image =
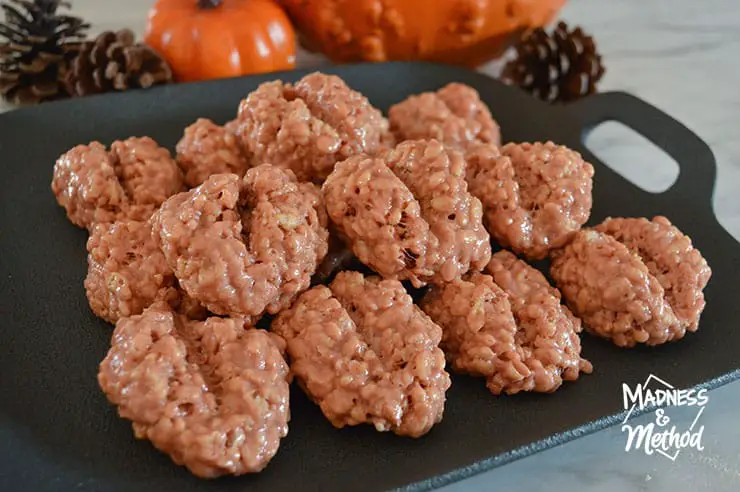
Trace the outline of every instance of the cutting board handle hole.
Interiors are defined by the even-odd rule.
[[[645,191],[653,193],[662,193],[670,189],[677,179],[679,174],[679,165],[673,158],[642,135],[620,122],[614,120],[610,120],[599,124],[588,132],[584,143],[592,153],[598,157],[600,161],[626,179]]]

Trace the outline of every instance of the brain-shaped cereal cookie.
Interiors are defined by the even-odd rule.
[[[500,145],[500,131],[489,110],[481,100],[476,90],[463,84],[452,83],[435,92],[429,92],[412,96],[400,103],[393,106],[389,111],[389,119],[391,131],[399,142],[404,140],[435,139],[450,147],[464,150],[472,143],[489,143],[495,145]]]
[[[471,193],[482,201],[485,213],[485,222],[491,235],[503,246],[532,259],[542,259],[552,250],[563,246],[576,231],[589,219],[592,203],[592,180],[594,172],[593,166],[583,160],[580,154],[565,147],[549,143],[539,143],[507,144],[500,149],[490,145],[479,145],[471,147],[466,155],[468,166],[467,177]]]
[[[235,134],[236,123],[232,122],[224,126],[220,126],[208,119],[201,118],[185,130],[184,135],[177,145],[177,161],[184,174],[184,181],[187,186],[192,188],[201,184],[213,174],[230,173],[243,177],[249,165],[249,161]]]
[[[339,77],[315,73],[303,78],[294,85],[287,84],[277,81],[263,84],[242,102],[237,120],[238,124],[238,133],[243,145],[252,155],[253,162],[257,164],[268,162],[293,170],[299,180],[321,182],[328,176],[336,163],[358,153],[375,154],[389,142],[388,123],[379,111],[371,105],[365,97],[349,88]]]
[[[94,225],[87,243],[88,257],[88,272],[84,284],[91,309],[98,316],[111,323],[116,323],[120,318],[139,314],[156,301],[166,301],[174,308],[192,318],[201,318],[205,316],[205,309],[179,288],[174,274],[152,236],[152,228],[149,222],[123,220],[112,223],[99,223]]]
[[[639,343],[654,345],[682,339],[687,331],[695,331],[705,303],[703,291],[712,273],[699,251],[692,247],[691,240],[662,217],[657,217],[651,221],[644,219],[609,219],[595,229],[581,231],[568,246],[553,255],[551,273],[572,310],[581,317],[590,332],[609,339],[619,346],[631,347]]]
[[[181,172],[167,150],[158,146],[152,139],[145,137],[113,142],[109,152],[102,144],[96,142],[76,147],[60,157],[54,168],[52,188],[59,204],[64,207],[70,220],[77,226],[90,229],[97,222],[113,222],[120,219],[147,220],[166,199],[182,190],[183,184]]]
[[[310,286],[310,278],[327,252],[328,233],[317,212],[319,196],[312,184],[299,184],[291,172],[265,164],[248,170],[243,180],[233,174],[213,175],[197,188],[173,197],[165,203],[154,217],[154,231],[167,261],[186,292],[214,313],[260,316],[266,311],[273,314],[290,305],[297,295]]]
[[[431,288],[421,301],[421,307],[443,330],[441,346],[453,368],[457,371],[487,378],[487,386],[495,394],[513,394],[523,391],[552,392],[559,388],[564,380],[577,380],[581,372],[591,373],[591,364],[581,357],[580,339],[581,323],[565,306],[561,305],[559,292],[550,285],[541,273],[506,251],[494,254],[485,274],[475,272],[455,281]]]
[[[115,328],[110,350],[100,366],[98,382],[112,404],[117,405],[120,416],[131,421],[137,438],[150,440],[155,447],[200,477],[215,477],[228,474],[237,475],[261,471],[277,452],[281,438],[287,435],[289,417],[289,368],[282,356],[282,341],[262,330],[245,329],[243,320],[212,317],[203,322],[190,321],[171,312],[166,305],[157,303],[140,315],[121,319]]]
[[[682,327],[691,332],[697,330],[700,316],[705,306],[703,290],[711,277],[711,270],[700,252],[692,246],[691,239],[679,230],[665,217],[659,216],[650,221],[645,218],[612,218],[596,227],[598,231],[607,233],[639,255],[651,274],[658,280],[665,291],[665,299],[672,308]]]
[[[480,201],[468,192],[465,180],[465,161],[457,151],[448,150],[438,141],[407,141],[378,157],[356,156],[338,164],[323,186],[322,191],[330,219],[345,238],[358,259],[385,278],[404,280],[409,278],[417,287],[432,282],[452,281],[470,270],[481,270],[490,258],[491,250],[489,236],[482,224],[482,210]]]
[[[286,339],[293,373],[312,400],[316,402],[333,425],[337,427],[367,423],[374,425],[377,430],[415,437],[423,435],[442,419],[446,392],[450,385],[450,378],[444,369],[445,363],[444,354],[437,346],[441,337],[441,329],[416,307],[400,282],[365,276],[357,272],[341,272],[329,287],[317,286],[301,295],[292,308],[281,313],[272,324],[272,330]]]
[[[553,254],[551,273],[572,311],[582,318],[588,331],[611,340],[619,346],[630,347],[638,343],[656,345],[683,337],[684,332],[672,308],[665,300],[665,292],[659,281],[652,275],[639,257],[611,236],[592,230],[583,230],[576,234],[573,240],[564,249]]]

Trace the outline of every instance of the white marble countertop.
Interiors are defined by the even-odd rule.
[[[560,16],[572,24],[580,24],[596,38],[608,70],[601,86],[602,90],[623,90],[639,96],[678,119],[709,143],[718,160],[719,180],[714,201],[715,210],[721,223],[740,241],[740,167],[740,32],[740,0],[571,0]],[[740,426],[736,410],[740,405],[740,381],[710,392],[710,401],[702,418],[706,426],[703,452],[684,451],[675,462],[657,455],[647,456],[643,453],[624,453],[625,439],[619,428],[611,428],[442,489],[446,492],[505,490],[539,491],[566,490],[610,492],[639,491],[740,491]],[[129,27],[142,34],[147,11],[154,0],[73,0],[75,12],[93,22],[94,32]],[[603,130],[589,142],[592,150],[606,162],[617,167],[621,159],[629,169],[629,161],[651,159],[648,153],[624,140],[621,133]],[[650,174],[649,186],[665,185],[672,172],[660,170]],[[694,415],[685,411],[677,421],[690,422]],[[316,61],[304,56],[300,65],[308,65]],[[491,64],[484,71],[495,72],[497,64]]]

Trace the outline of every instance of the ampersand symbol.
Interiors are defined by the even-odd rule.
[[[658,426],[662,427],[666,425],[670,422],[670,417],[663,414],[665,413],[663,409],[659,409],[655,411],[656,419],[655,421]]]

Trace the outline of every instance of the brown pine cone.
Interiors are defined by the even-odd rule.
[[[107,31],[102,33],[92,42],[86,44],[72,63],[66,81],[69,93],[77,97],[108,92],[140,88],[148,88],[154,85],[172,82],[172,73],[168,64],[147,45],[135,42],[135,37],[132,31],[125,29],[117,32]]]
[[[534,29],[526,33],[515,47],[516,57],[505,66],[502,72],[501,80],[508,84],[517,86],[538,98],[550,102],[568,102],[596,92],[596,86],[605,71],[601,57],[597,51],[593,38],[584,33],[580,27],[570,30],[565,22],[560,22],[550,35],[541,28]]]
[[[82,45],[81,41],[85,38],[89,24],[77,17],[64,14],[61,10],[70,9],[70,3],[60,0],[8,0],[0,3],[0,9],[4,15],[4,20],[0,24],[0,98],[15,104],[33,104],[68,97],[64,81],[69,62],[75,57]]]

